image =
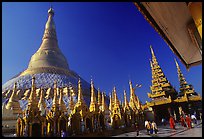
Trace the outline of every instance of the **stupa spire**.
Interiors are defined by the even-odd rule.
[[[105,102],[105,92],[102,92],[102,111],[105,111],[107,108],[107,106]]]
[[[173,87],[169,82],[163,72],[161,68],[158,63],[153,50],[152,46],[150,46],[152,56],[152,60],[150,60],[150,64],[152,72],[152,86],[150,87],[151,91],[151,93],[148,93],[148,97],[152,98],[155,99],[153,98],[164,97],[169,98],[169,95],[171,95],[171,98],[174,99],[176,98],[177,94],[176,90]]]
[[[120,105],[118,98],[117,99],[116,87],[114,87],[113,91],[114,89],[114,107],[119,107]]]
[[[124,99],[125,107],[129,107],[128,100],[127,99],[126,90],[124,90]]]
[[[195,92],[193,87],[187,83],[187,82],[183,74],[182,73],[177,61],[176,62],[176,58],[175,60],[174,58],[177,69],[178,76],[180,84],[180,91],[179,95],[182,96],[187,92],[189,93],[187,94],[194,94]]]
[[[18,114],[22,112],[20,107],[20,103],[18,101],[15,92],[16,94],[17,88],[17,83],[14,83],[13,91],[10,98],[9,99],[9,100],[6,106],[6,109],[11,109],[12,108],[13,109],[13,113],[16,114]]]
[[[45,115],[46,113],[46,104],[44,100],[44,95],[43,88],[40,88],[40,94],[41,92],[40,97],[40,101],[39,99],[38,106],[40,112],[41,110],[41,115]]]
[[[59,108],[58,103],[59,105],[57,97],[57,91],[60,89],[57,89],[57,81],[55,81],[54,84],[54,94],[52,108],[54,112],[55,110],[55,112],[59,110]]]
[[[52,73],[57,71],[65,74],[69,71],[69,67],[67,61],[65,57],[62,53],[58,46],[58,42],[56,32],[56,28],[54,20],[54,10],[51,6],[50,9],[48,11],[48,19],[45,26],[44,34],[42,38],[42,42],[40,47],[35,54],[31,57],[28,67],[28,69],[24,71],[21,75],[30,74],[40,73],[43,72],[48,72]]]
[[[66,106],[63,100],[63,89],[61,88],[59,88],[60,94],[59,103],[59,107],[61,110],[61,112],[65,112],[63,113],[67,112]]]
[[[96,96],[95,95],[94,88],[94,84],[92,78],[91,80],[91,100],[89,110],[90,108],[90,112],[95,111],[97,111],[98,110],[97,105]]]
[[[38,102],[36,96],[36,89],[35,82],[35,78],[33,75],[32,80],[32,84],[31,91],[28,102],[28,109],[32,109],[36,111],[38,111]]]
[[[129,106],[134,110],[138,109],[136,107],[136,101],[135,103],[136,97],[134,92],[135,90],[132,85],[132,81],[129,81],[130,93],[130,97]]]
[[[40,93],[40,96],[39,102],[38,105],[39,109],[41,104],[44,108],[46,108],[46,104],[44,100],[44,92],[42,91],[44,91],[42,87],[40,90],[41,95]]]
[[[81,79],[79,77],[78,86],[78,103],[83,103],[84,99],[83,101],[83,97],[81,85]]]
[[[109,100],[110,98],[109,106],[109,110],[112,111],[112,104],[113,106],[112,102],[112,98],[110,93]]]
[[[92,103],[96,103],[96,98],[94,90],[94,86],[92,78],[91,80],[91,101]]]

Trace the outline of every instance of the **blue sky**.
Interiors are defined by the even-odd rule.
[[[80,75],[84,79],[90,83],[91,75],[95,86],[108,94],[116,85],[116,90],[120,99],[123,99],[123,91],[125,88],[129,97],[129,86],[128,82],[130,78],[134,84],[142,84],[142,87],[137,89],[135,92],[143,103],[150,100],[147,96],[147,92],[150,92],[151,79],[152,81],[149,59],[151,59],[150,45],[152,45],[159,64],[167,78],[176,89],[179,90],[179,84],[176,67],[174,61],[175,57],[188,83],[192,84],[197,92],[202,95],[202,65],[192,67],[188,72],[180,61],[173,53],[161,37],[144,18],[132,2],[121,2],[117,3],[105,2],[87,2],[83,3],[79,2],[68,2],[64,3],[54,2],[52,5],[55,12],[54,20],[55,22],[59,46],[68,61],[69,67]],[[19,2],[15,3],[11,2],[7,3],[3,2],[2,5],[2,75],[2,84],[20,72],[26,69],[31,57],[38,49],[41,43],[45,25],[48,17],[47,12],[51,4],[43,2],[42,3],[32,2],[23,3]]]

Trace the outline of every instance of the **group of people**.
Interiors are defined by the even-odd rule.
[[[190,117],[190,113],[189,115],[182,116],[181,114],[180,118],[180,122],[183,127],[186,127],[191,128],[195,125],[193,124],[197,124],[197,119],[195,115],[193,113]]]
[[[147,131],[147,134],[150,134],[148,135],[153,134],[157,134],[158,130],[157,125],[153,120],[152,122],[147,120],[145,122],[145,127]]]

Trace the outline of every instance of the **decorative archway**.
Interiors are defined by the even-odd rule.
[[[86,129],[90,129],[89,130],[91,133],[93,128],[92,127],[92,123],[90,118],[86,118]]]
[[[105,122],[104,124],[105,119],[103,118],[105,118],[103,114],[101,112],[99,116],[99,121],[100,125],[104,131],[105,127]]]
[[[118,129],[119,127],[120,122],[120,118],[119,115],[115,114],[113,118],[113,128]]]
[[[41,130],[42,128],[40,123],[33,123],[32,126],[32,135],[30,136],[35,137],[41,137],[42,135],[41,136],[42,131]]]
[[[79,134],[81,129],[81,124],[80,126],[81,120],[80,115],[78,115],[74,114],[73,116],[72,114],[71,121],[71,129],[72,133],[75,132],[75,134]]]
[[[60,134],[61,137],[61,131],[62,131],[66,132],[67,130],[67,121],[63,116],[59,121],[59,131],[58,131]]]

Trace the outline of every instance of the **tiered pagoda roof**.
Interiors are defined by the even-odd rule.
[[[152,48],[152,46],[150,46],[152,56],[152,60],[150,60],[150,62],[152,73],[152,86],[150,87],[151,93],[148,93],[148,97],[152,99],[151,103],[155,105],[158,104],[158,105],[164,103],[171,103],[172,100],[176,99],[177,95],[177,93],[176,91],[171,84],[167,79],[158,63],[156,57]]]

